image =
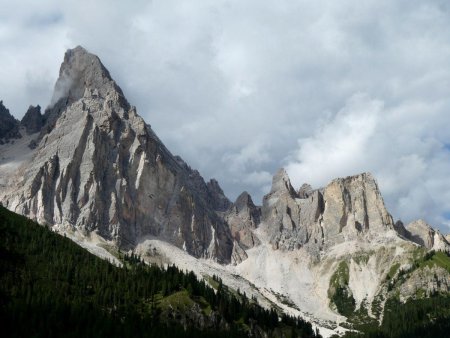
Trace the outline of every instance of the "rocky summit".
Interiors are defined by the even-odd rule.
[[[25,129],[28,134],[33,134],[39,132],[40,132],[45,120],[41,113],[41,108],[38,104],[37,106],[30,106],[22,119],[20,123]]]
[[[135,252],[149,262],[172,263],[183,269],[193,270],[197,276],[209,282],[215,275],[231,288],[242,291],[266,307],[276,306],[279,311],[302,316],[314,322],[324,336],[339,333],[362,324],[382,322],[385,307],[395,300],[408,301],[450,292],[450,240],[420,219],[405,226],[399,219],[396,223],[387,210],[375,178],[369,173],[334,179],[324,187],[313,187],[306,183],[294,189],[286,171],[281,169],[274,175],[270,192],[264,196],[261,207],[244,191],[233,203],[229,200],[216,180],[205,181],[199,172],[193,169],[181,158],[172,154],[129,102],[98,57],[79,46],[66,52],[50,104],[42,114],[40,106],[31,106],[21,121],[17,121],[0,100],[0,201],[2,205],[68,236],[100,257],[118,260],[112,255],[117,249]]]
[[[230,261],[233,243],[230,231],[223,220],[215,213],[215,208],[222,210],[228,206],[229,201],[221,195],[221,190],[216,181],[206,185],[201,176],[171,154],[149,126],[129,103],[98,57],[79,47],[66,52],[55,87],[51,104],[41,121],[38,109],[30,108],[23,121],[28,132],[40,132],[33,141],[37,144],[34,150],[30,149],[25,159],[15,170],[1,189],[0,200],[9,209],[29,217],[41,223],[85,233],[95,233],[123,248],[131,248],[148,236],[157,236],[185,250],[196,257],[210,257],[225,263]],[[3,106],[1,116],[9,119],[11,127],[2,133],[2,137],[17,135],[15,123]],[[3,168],[7,166],[8,158],[2,162]],[[17,157],[8,159],[17,162]]]
[[[320,250],[350,240],[358,239],[365,240],[382,235],[386,230],[394,228],[393,219],[386,209],[376,181],[370,173],[365,173],[351,177],[335,179],[324,188],[313,190],[310,185],[304,184],[297,193],[291,184],[287,174],[284,170],[280,169],[273,179],[272,188],[269,194],[264,197],[262,209],[262,218],[274,248],[289,250],[297,249],[305,245],[312,254],[319,254]]]

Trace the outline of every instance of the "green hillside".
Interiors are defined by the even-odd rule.
[[[199,281],[194,274],[181,271],[173,266],[166,269],[144,264],[138,257],[122,255],[123,267],[118,267],[89,253],[68,239],[54,233],[48,229],[0,207],[0,324],[3,337],[216,337],[246,337],[250,335],[257,337],[266,334],[270,337],[317,337],[310,324],[301,319],[283,315],[279,321],[276,310],[266,310],[244,294],[233,293],[216,277],[217,291],[203,281]]]

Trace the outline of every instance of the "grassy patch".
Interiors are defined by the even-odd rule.
[[[212,310],[211,305],[202,297],[193,296],[192,298],[200,307],[201,308],[204,315],[208,316],[211,314]]]
[[[204,278],[209,285],[216,290],[217,290],[219,286],[219,282],[217,281],[212,277],[208,275],[204,275]]]
[[[394,278],[400,266],[400,265],[401,264],[397,263],[393,265],[392,265],[387,275],[388,279],[390,279]]]
[[[421,289],[417,290],[417,291],[414,298],[417,299],[422,299],[426,297],[426,293],[425,290]]]
[[[356,254],[352,256],[352,259],[359,265],[363,264],[367,264],[371,255],[371,253],[361,253],[357,255]]]
[[[446,271],[450,273],[450,257],[446,253],[439,251],[436,252],[433,250],[427,252],[424,248],[417,248],[413,253],[413,261],[411,262],[411,266],[407,269],[398,270],[397,264],[391,267],[386,279],[390,280],[389,284],[389,291],[402,284],[409,278],[411,273],[418,269],[438,267],[445,269]],[[398,272],[396,275],[394,272],[395,268]]]
[[[342,261],[332,276],[330,280],[330,286],[332,287],[336,287],[346,285],[348,285],[349,281],[349,269],[346,261]]]
[[[423,260],[421,260],[419,264],[419,268],[422,268],[427,266],[430,267],[437,266],[446,269],[450,274],[450,257],[448,257],[446,253],[440,251],[434,252],[432,251],[426,255],[425,256]]]
[[[350,317],[354,313],[355,309],[355,301],[348,286],[349,282],[349,269],[347,263],[344,261],[342,261],[330,279],[330,285],[328,291],[328,295],[330,299],[331,303],[335,305],[338,312],[346,317]]]
[[[423,258],[426,253],[426,249],[422,247],[419,247],[413,251],[413,261],[417,261]]]
[[[99,243],[98,246],[104,249],[119,260],[122,260],[123,256],[122,258],[121,254],[117,248],[113,245],[105,243]]]
[[[188,293],[185,289],[181,291],[177,292],[163,298],[159,300],[159,307],[163,310],[170,308],[178,309],[180,310],[184,310],[190,308],[194,305],[194,301],[190,298]]]

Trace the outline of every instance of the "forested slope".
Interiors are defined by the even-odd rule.
[[[275,310],[265,310],[244,294],[230,290],[216,278],[212,282],[214,289],[203,281],[199,281],[194,274],[181,271],[173,266],[166,269],[146,265],[136,256],[121,255],[124,267],[118,267],[89,253],[71,241],[25,218],[0,207],[0,323],[3,337],[193,337],[243,337],[251,335],[258,337],[266,334],[273,337],[317,337],[311,325],[299,318],[284,316],[279,320]]]

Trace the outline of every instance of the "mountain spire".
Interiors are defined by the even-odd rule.
[[[53,96],[51,102],[51,106],[56,104],[61,100],[71,103],[79,99],[85,95],[86,90],[104,99],[109,92],[117,92],[122,98],[124,94],[111,77],[108,71],[97,56],[88,52],[88,51],[79,45],[73,49],[66,50],[64,60],[60,68],[59,77],[55,85]]]

